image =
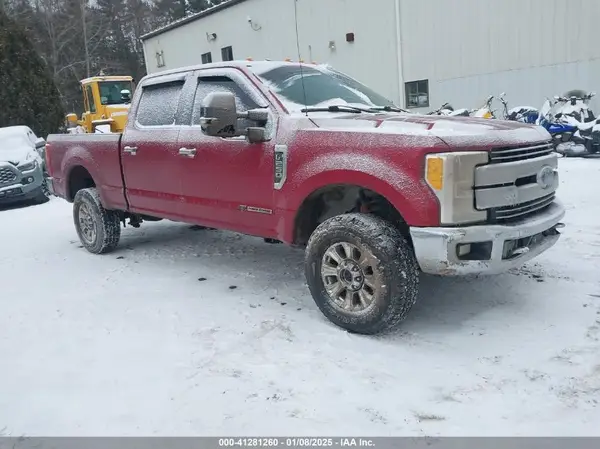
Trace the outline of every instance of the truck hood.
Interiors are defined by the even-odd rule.
[[[551,139],[549,133],[542,127],[515,122],[495,119],[485,119],[466,117],[433,116],[413,114],[365,114],[318,113],[309,115],[314,124],[320,128],[334,131],[376,133],[418,136],[436,136],[452,147],[486,147],[508,145],[521,145],[530,142],[546,141]]]

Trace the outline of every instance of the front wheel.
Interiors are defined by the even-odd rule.
[[[75,196],[73,207],[73,215],[75,227],[82,245],[90,252],[96,254],[100,254],[107,253],[114,250],[119,243],[121,230],[119,213],[115,211],[105,209],[102,204],[98,193],[95,188],[86,188],[78,191]]]
[[[49,195],[45,187],[45,185],[41,185],[37,190],[33,199],[34,204],[43,204],[49,201]]]
[[[363,334],[373,334],[392,329],[404,319],[416,301],[418,296],[419,270],[414,253],[409,243],[392,224],[378,217],[362,214],[346,214],[329,219],[318,227],[309,240],[305,260],[305,272],[309,289],[317,305],[326,317],[335,324],[351,332]]]

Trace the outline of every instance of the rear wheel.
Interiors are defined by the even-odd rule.
[[[403,320],[416,301],[418,292],[419,270],[412,248],[396,228],[386,221],[375,216],[360,214],[348,214],[335,217],[321,224],[310,238],[306,252],[305,267],[307,282],[315,302],[326,317],[337,325],[352,332],[364,334],[373,334],[391,329]]]
[[[104,209],[96,188],[86,188],[78,191],[74,198],[73,211],[74,224],[80,240],[83,246],[90,252],[96,254],[108,253],[116,248],[119,242],[121,229],[120,224],[120,217],[118,212]]]

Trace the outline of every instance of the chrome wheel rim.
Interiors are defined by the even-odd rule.
[[[374,303],[376,296],[382,285],[376,271],[377,260],[370,251],[347,242],[339,242],[330,246],[323,255],[321,267],[321,276],[325,290],[331,303],[349,313],[361,313],[370,308]]]
[[[78,219],[80,231],[81,235],[85,242],[89,244],[93,244],[95,240],[97,231],[96,230],[96,224],[91,211],[87,204],[81,204],[78,215]]]

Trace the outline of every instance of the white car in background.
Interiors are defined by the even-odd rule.
[[[37,203],[43,203],[49,200],[45,180],[45,159],[44,155],[45,139],[37,137],[33,131],[27,126],[12,126],[0,128],[0,206],[10,203],[33,201]]]

